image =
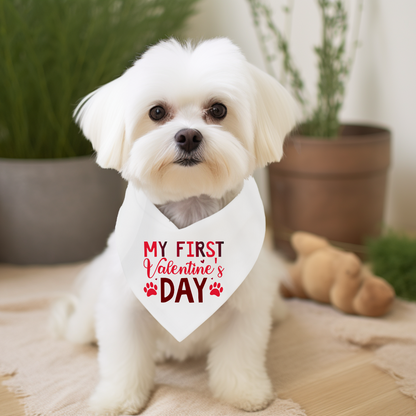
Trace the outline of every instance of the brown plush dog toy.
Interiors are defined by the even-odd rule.
[[[292,237],[291,242],[298,255],[297,261],[289,267],[290,276],[292,281],[281,286],[281,292],[286,297],[308,298],[325,303],[329,303],[346,313],[362,315],[372,317],[381,316],[388,312],[392,305],[395,295],[394,289],[384,280],[375,276],[364,266],[355,254],[343,251],[330,245],[326,239],[304,232],[295,232]]]

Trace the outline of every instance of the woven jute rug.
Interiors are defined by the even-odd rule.
[[[83,265],[54,267],[32,267],[28,269],[20,267],[0,266],[0,375],[14,375],[6,382],[9,389],[20,396],[28,415],[81,416],[88,415],[87,400],[97,382],[96,346],[75,346],[63,340],[53,339],[48,330],[49,305],[63,293],[69,291],[75,277]],[[289,314],[286,320],[273,328],[268,351],[267,366],[278,396],[281,391],[303,373],[329,367],[340,360],[352,357],[362,348],[374,350],[374,364],[394,377],[401,392],[416,399],[416,304],[396,300],[392,313],[381,319],[372,319],[345,315],[326,305],[322,305],[309,301],[291,300],[287,302]],[[157,367],[156,386],[147,408],[141,413],[145,416],[164,415],[176,416],[199,415],[248,415],[245,413],[212,399],[205,370],[206,359],[181,363],[170,362]],[[306,416],[300,405],[290,400],[277,399],[266,409],[255,414],[259,416]]]

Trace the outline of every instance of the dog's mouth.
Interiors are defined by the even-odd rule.
[[[202,157],[197,150],[190,153],[182,152],[178,155],[178,156],[174,161],[175,164],[178,164],[185,167],[190,167],[195,166],[203,162],[204,161]]]
[[[189,167],[197,165],[203,162],[202,161],[202,160],[198,158],[191,157],[189,158],[179,158],[173,162],[182,166]]]

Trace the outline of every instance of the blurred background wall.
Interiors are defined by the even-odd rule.
[[[347,89],[346,99],[341,115],[342,122],[363,122],[382,125],[391,128],[393,137],[393,155],[387,200],[386,225],[399,230],[416,231],[416,126],[414,122],[416,115],[416,27],[416,2],[407,0],[365,0],[360,33],[361,46],[358,50]],[[248,60],[260,68],[265,69],[264,62],[257,39],[247,0],[202,0],[198,6],[200,12],[189,21],[188,36],[194,39],[208,38],[218,36],[227,36],[239,45]],[[309,0],[295,0],[291,32],[291,49],[307,83],[308,89],[313,97],[316,72],[314,61],[313,45],[319,44],[321,22],[316,2]],[[273,0],[269,2],[273,8],[279,27],[284,28],[285,17],[281,10],[287,1]],[[266,206],[269,206],[267,177],[264,171],[256,174]],[[350,16],[354,14],[357,4],[355,0],[349,2]]]

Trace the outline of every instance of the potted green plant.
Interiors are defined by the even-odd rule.
[[[394,288],[397,296],[410,301],[416,301],[416,238],[390,230],[379,238],[369,239],[366,243],[368,251],[368,257],[374,273],[388,281]]]
[[[292,232],[302,230],[324,236],[337,245],[362,254],[365,240],[369,236],[378,236],[381,230],[384,208],[387,172],[390,161],[390,133],[385,127],[341,124],[339,114],[345,95],[345,87],[358,44],[358,37],[362,7],[362,0],[358,4],[353,43],[350,54],[346,53],[347,33],[347,14],[343,0],[318,0],[322,22],[322,44],[314,48],[318,64],[317,96],[313,106],[306,98],[305,85],[290,52],[288,39],[274,23],[272,10],[261,0],[248,0],[269,71],[273,74],[273,62],[280,54],[282,64],[281,75],[302,109],[302,122],[285,143],[284,156],[281,162],[269,165],[269,173],[275,246],[292,259],[294,254],[289,242]],[[290,19],[292,10],[286,7],[284,11]]]
[[[72,120],[72,113],[79,99],[103,84],[119,76],[146,47],[162,38],[178,33],[192,12],[196,0],[178,0],[174,2],[167,0],[84,0],[78,1],[56,0],[29,1],[5,0],[0,3],[0,261],[21,264],[69,262],[83,260],[99,253],[105,245],[106,240],[114,225],[118,209],[122,201],[124,182],[115,171],[105,171],[95,165],[92,148]]]

